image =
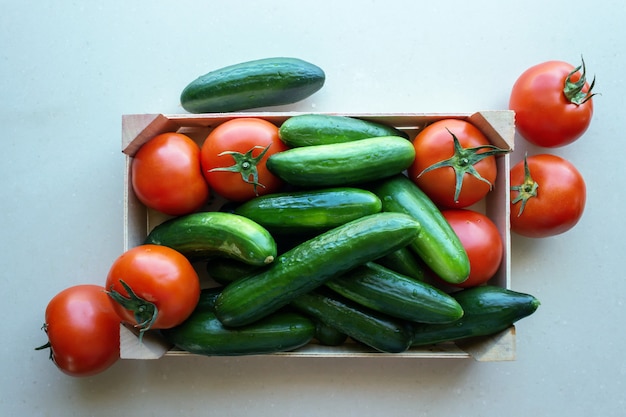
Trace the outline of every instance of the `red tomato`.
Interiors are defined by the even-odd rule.
[[[586,199],[586,186],[583,178],[579,171],[568,161],[556,155],[540,154],[525,158],[511,169],[510,177],[511,185],[511,230],[518,234],[529,237],[539,238],[552,236],[563,233],[575,226],[583,215]]]
[[[102,372],[111,366],[119,359],[120,351],[120,320],[113,308],[103,286],[85,284],[67,288],[53,297],[46,308],[44,329],[47,334],[49,343],[37,349],[51,347],[51,358],[59,369],[67,375],[78,377],[89,376]]]
[[[455,119],[447,119],[438,121],[426,127],[418,134],[413,143],[416,153],[415,161],[408,169],[409,176],[437,205],[447,208],[461,208],[469,206],[481,200],[490,190],[497,174],[495,154],[509,152],[497,148],[490,144],[487,138],[473,125],[467,121]]]
[[[164,133],[155,137],[141,147],[133,158],[131,168],[131,182],[135,193],[140,201],[147,206],[166,214],[176,216],[190,213],[196,211],[204,205],[209,196],[209,188],[202,174],[200,162],[200,148],[192,139],[185,135],[178,133]]]
[[[283,181],[269,171],[266,166],[267,159],[273,154],[286,150],[287,146],[279,139],[277,126],[267,121],[256,118],[240,118],[232,119],[217,126],[208,136],[202,146],[201,155],[202,166],[205,178],[213,190],[228,200],[242,202],[257,196],[275,192],[283,185]]]
[[[444,216],[458,236],[467,253],[470,263],[470,273],[467,280],[454,286],[464,288],[473,287],[485,283],[494,276],[501,264],[504,250],[502,238],[496,226],[487,216],[471,210],[463,209],[442,210]]]
[[[590,86],[586,81],[584,61],[582,65],[575,68],[569,63],[558,61],[549,61],[534,66],[526,70],[516,81],[512,89],[509,106],[516,114],[516,126],[518,133],[530,142],[539,146],[552,148],[566,145],[576,140],[587,130],[593,116],[592,90],[594,82]]]
[[[183,322],[191,313],[197,305],[200,294],[200,284],[198,275],[188,259],[175,250],[164,246],[148,244],[135,247],[125,252],[115,261],[110,269],[106,282],[106,286],[116,312],[124,322],[138,327],[142,333],[150,329],[164,329],[173,327]]]

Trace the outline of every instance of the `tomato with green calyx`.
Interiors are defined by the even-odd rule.
[[[243,202],[255,197],[278,191],[283,186],[283,181],[268,170],[265,163],[271,155],[289,148],[280,140],[277,126],[268,121],[257,118],[250,117],[232,119],[221,124],[209,133],[202,146],[201,153],[201,161],[204,175],[209,185],[214,191],[230,201]]]
[[[106,287],[113,306],[122,321],[138,328],[141,336],[150,329],[164,329],[173,327],[181,323],[191,314],[200,297],[200,283],[197,273],[187,258],[175,250],[165,246],[150,244],[144,244],[128,250],[115,260],[109,271],[106,282]]]
[[[576,67],[566,62],[558,61],[547,61],[531,67],[522,73],[514,84],[510,95],[509,108],[516,113],[516,129],[521,136],[533,144],[544,147],[553,148],[562,146],[572,143],[584,134],[590,125],[593,113],[593,90],[595,79],[589,84],[586,79],[586,68],[583,60],[581,65]]]
[[[511,201],[510,218],[511,230],[519,235],[535,238],[542,238],[556,235],[566,232],[576,225],[582,216],[586,201],[586,186],[583,177],[573,164],[559,156],[548,154],[540,154],[526,157],[512,168],[510,174],[511,187],[510,196]]]
[[[446,208],[460,208],[467,207],[481,200],[492,189],[492,185],[496,179],[497,171],[495,156],[511,151],[493,146],[480,130],[470,123],[460,119],[445,119],[433,123],[422,130],[416,137],[413,143],[416,153],[414,162],[408,169],[409,178],[423,190],[438,206]]]
[[[200,149],[197,143],[187,136],[179,133],[170,132],[158,135],[140,147],[132,160],[131,167],[131,183],[134,191],[139,200],[146,206],[166,214],[174,216],[188,214],[198,210],[207,202],[210,193],[208,186],[202,174],[200,163]]]
[[[63,373],[76,377],[90,376],[103,372],[117,362],[120,356],[120,319],[113,308],[103,286],[84,284],[66,288],[53,297],[48,304],[45,313],[45,323],[43,327],[48,336],[48,343],[35,349],[39,350],[50,348],[50,358]]]
[[[496,225],[484,214],[469,209],[448,209],[441,212],[457,235],[467,253],[470,263],[470,274],[466,280],[453,286],[464,288],[477,286],[485,283],[495,275],[502,262],[504,247],[500,233]]]

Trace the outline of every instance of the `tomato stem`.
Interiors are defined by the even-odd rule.
[[[460,143],[456,135],[446,128],[452,137],[454,145],[454,152],[453,156],[445,160],[436,163],[422,170],[417,176],[418,178],[425,173],[432,170],[444,167],[450,167],[454,169],[456,178],[454,201],[458,202],[463,183],[463,178],[465,174],[469,174],[482,181],[488,184],[491,190],[493,186],[488,180],[481,176],[474,166],[475,164],[488,157],[511,152],[510,150],[499,148],[493,145],[485,145],[468,148],[463,148]]]
[[[271,144],[264,148],[261,146],[255,146],[245,153],[246,154],[234,151],[226,151],[222,152],[217,156],[231,155],[235,161],[234,165],[227,167],[219,167],[208,170],[208,172],[222,171],[225,172],[236,172],[240,173],[244,182],[252,185],[256,196],[258,196],[257,186],[265,188],[265,185],[259,183],[257,166],[270,148]],[[257,149],[263,149],[259,155],[255,157],[252,156],[253,151]]]
[[[523,212],[528,201],[532,198],[537,196],[539,187],[538,183],[534,181],[530,173],[530,172],[527,160],[527,155],[525,155],[524,160],[524,180],[522,184],[510,187],[512,191],[516,191],[519,193],[516,198],[512,199],[512,204],[515,204],[521,201],[520,209],[518,213],[518,217],[522,215]]]
[[[110,297],[124,308],[133,312],[135,320],[138,323],[134,326],[140,330],[139,337],[140,344],[144,333],[150,329],[156,320],[158,313],[158,309],[156,305],[151,302],[138,297],[130,287],[123,280],[119,280],[120,284],[124,287],[129,296],[126,297],[111,288],[111,290],[106,292]]]
[[[595,75],[587,92],[583,92],[586,82],[586,69],[584,60],[581,56],[582,64],[577,67],[569,73],[565,80],[563,92],[568,101],[576,105],[582,105],[593,97],[597,93],[592,93],[592,90],[595,85]],[[575,82],[571,81],[572,76],[582,69],[582,71],[579,79]]]

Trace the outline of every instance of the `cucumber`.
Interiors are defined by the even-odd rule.
[[[314,320],[316,325],[316,329],[314,338],[322,345],[327,346],[338,346],[343,344],[347,339],[347,335],[319,320]]]
[[[392,176],[400,173],[411,165],[415,157],[415,150],[411,142],[399,136],[386,136],[359,140],[350,142],[294,148],[271,155],[266,162],[267,169],[288,183],[299,186],[318,187],[326,187],[354,185]]]
[[[324,282],[361,264],[375,259],[406,245],[417,237],[420,229],[419,223],[407,215],[395,213],[377,213],[357,219],[319,235],[299,245],[279,256],[275,261],[258,274],[246,277],[228,285],[218,298],[216,305],[216,315],[226,326],[241,326],[254,322],[286,305],[297,296],[321,286]]]
[[[447,324],[413,324],[413,336],[412,345],[417,346],[434,344],[442,342],[458,340],[471,337],[491,335],[506,329],[516,322],[534,313],[541,303],[532,295],[518,292],[495,286],[486,285],[466,289],[456,292],[453,296],[465,311],[462,318],[455,322]]]
[[[219,284],[224,285],[242,278],[248,275],[256,274],[262,266],[247,264],[234,259],[219,257],[215,257],[208,260],[206,266],[206,270],[210,277]]]
[[[234,212],[248,218],[263,226],[272,233],[283,234],[317,233],[336,227],[363,216],[380,212],[382,207],[380,199],[373,193],[361,189],[344,187],[340,188],[288,192],[270,194],[254,198],[242,204]]]
[[[253,265],[264,265],[272,262],[277,254],[276,242],[269,232],[261,226],[249,219],[235,214],[222,212],[200,212],[170,219],[156,226],[145,239],[145,243],[157,244],[170,247],[180,252],[192,261],[203,260],[217,255],[234,259]]]
[[[432,271],[442,279],[452,284],[457,284],[466,280],[469,275],[470,265],[468,256],[459,238],[436,206],[417,185],[403,175],[398,175],[375,184],[370,188],[382,201],[383,211],[404,213],[410,215],[420,223],[422,227],[420,234],[409,246]]]
[[[305,314],[323,322],[355,340],[381,352],[394,353],[399,353],[409,349],[412,339],[410,326],[402,320],[392,318],[385,315],[365,308],[344,298],[337,294],[328,293],[321,290],[315,290],[295,298],[290,305]]]
[[[327,282],[326,286],[345,297],[364,306],[388,315],[414,322],[431,323],[447,323],[455,321],[462,317],[464,311],[456,300],[441,290],[429,284],[405,276],[372,262],[369,262]]]
[[[297,58],[283,57],[273,57],[240,63],[215,70],[201,76],[190,83],[183,89],[180,99],[183,108],[191,113],[231,112],[263,107],[291,104],[304,99],[321,89],[325,81],[325,73],[321,68],[311,63]]]
[[[416,254],[407,246],[399,249],[391,253],[376,260],[377,263],[394,271],[420,281],[424,281],[426,276],[425,268],[421,262],[417,258]]]
[[[316,114],[304,114],[290,117],[282,123],[279,129],[279,138],[290,147],[297,147],[338,143],[383,136],[399,136],[407,138],[407,134],[392,126],[347,116]]]
[[[224,327],[221,322],[217,319],[213,310],[216,293],[213,289],[207,292],[203,290],[199,304],[189,318],[179,325],[173,328],[161,330],[163,337],[178,348],[194,354],[216,356],[229,356],[263,354],[294,350],[308,343],[313,339],[316,329],[314,322],[304,315],[295,312],[279,311],[251,325],[235,329]]]

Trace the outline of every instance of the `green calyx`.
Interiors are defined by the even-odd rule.
[[[480,175],[474,165],[488,157],[511,152],[509,150],[499,148],[493,145],[485,145],[468,148],[463,148],[455,134],[447,129],[453,138],[454,148],[454,152],[453,156],[445,160],[436,163],[426,168],[418,174],[417,178],[429,171],[444,167],[450,167],[454,169],[456,179],[454,201],[458,202],[459,197],[462,187],[465,174],[469,174],[482,181],[488,184],[491,190],[493,186],[489,181]]]
[[[127,298],[118,292],[112,289],[106,292],[112,299],[126,309],[133,312],[136,323],[135,327],[139,329],[139,340],[141,341],[144,333],[150,329],[156,320],[158,315],[158,309],[156,305],[151,302],[138,297],[130,287],[123,280],[119,280],[120,283],[129,295]]]
[[[592,90],[595,85],[595,75],[588,90],[584,93],[583,89],[586,83],[586,69],[584,61],[581,56],[582,64],[577,67],[569,73],[565,80],[563,92],[568,101],[577,105],[582,105],[593,97],[597,93],[592,93]],[[572,76],[581,70],[582,69],[580,77],[575,83],[571,81]]]
[[[514,186],[510,186],[512,191],[517,191],[518,195],[512,200],[512,204],[515,204],[521,201],[520,209],[518,213],[518,217],[522,215],[523,212],[528,201],[532,198],[537,196],[538,188],[539,187],[538,183],[534,181],[530,173],[527,161],[527,157],[525,155],[524,162],[524,180],[522,184]]]
[[[222,171],[227,172],[236,172],[240,173],[244,182],[252,185],[256,195],[258,195],[257,187],[265,187],[264,185],[259,183],[257,166],[270,148],[271,144],[264,148],[261,146],[255,146],[244,154],[236,151],[226,151],[219,154],[217,156],[231,155],[234,160],[234,165],[227,167],[221,167],[210,169],[208,172]],[[254,157],[252,155],[253,151],[257,149],[264,149],[258,156]]]

